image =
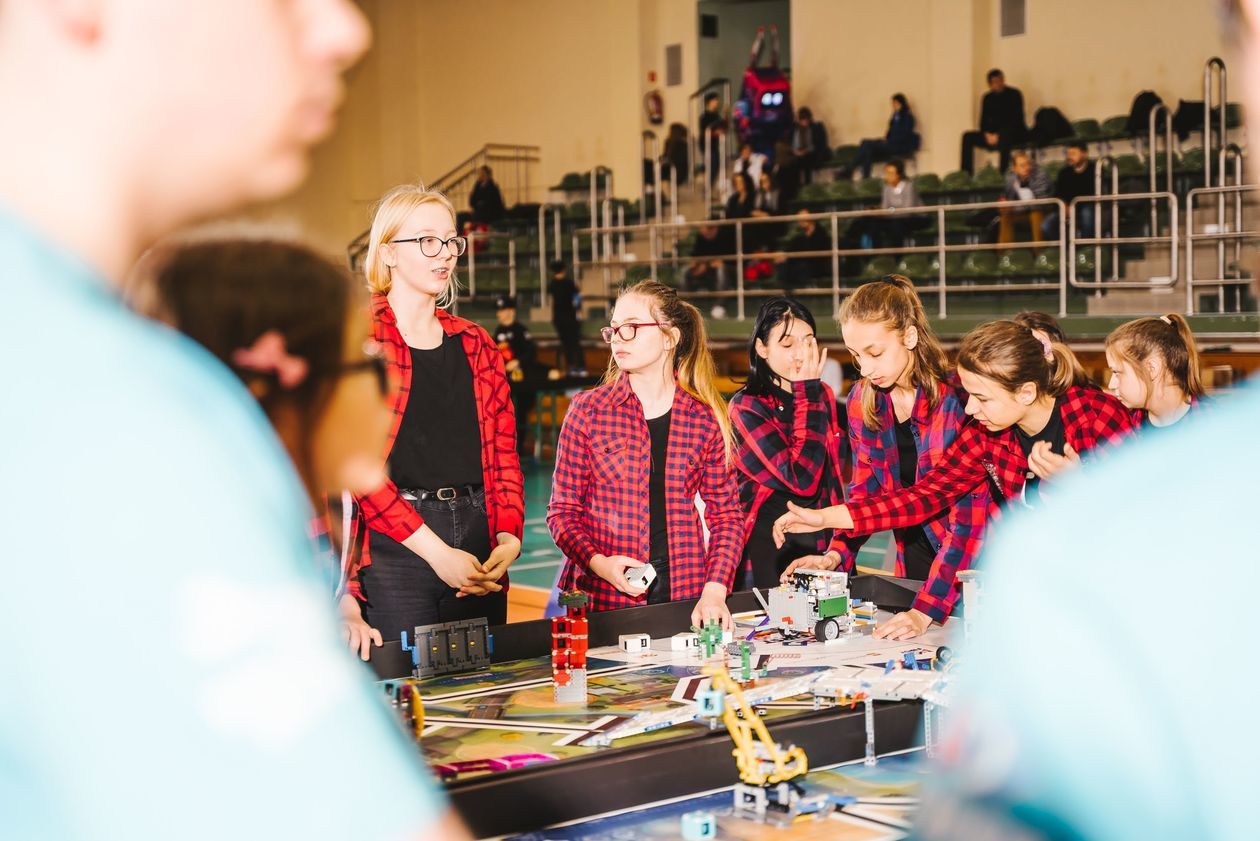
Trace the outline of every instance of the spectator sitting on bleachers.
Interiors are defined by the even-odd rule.
[[[1006,86],[1002,70],[994,69],[989,71],[987,78],[990,90],[983,96],[979,131],[967,131],[962,137],[960,169],[970,173],[974,172],[973,148],[980,148],[1000,151],[1000,168],[1004,171],[1008,168],[1012,146],[1024,142],[1027,137],[1027,128],[1022,93],[1016,88]]]
[[[719,227],[710,223],[700,225],[690,255],[692,260],[683,274],[683,290],[688,291],[708,290],[713,291],[721,291],[726,288],[725,277],[725,263],[720,257],[725,254]]]
[[[503,198],[499,188],[492,178],[492,172],[489,166],[483,166],[479,169],[477,179],[470,195],[470,204],[472,211],[472,218],[474,222],[492,226],[505,214],[505,207]]]
[[[870,178],[873,161],[885,160],[891,157],[903,158],[912,155],[918,150],[920,139],[915,129],[915,118],[904,95],[898,92],[891,98],[892,112],[885,137],[881,139],[863,139],[853,162],[853,169],[860,170],[863,178]]]
[[[745,143],[741,145],[738,156],[732,164],[732,173],[743,173],[750,176],[755,185],[767,163],[767,156],[754,150],[750,144]]]
[[[720,99],[717,93],[708,93],[704,99],[704,110],[700,117],[697,138],[697,158],[702,161],[707,137],[709,146],[710,154],[708,168],[711,183],[717,178],[720,171],[720,139],[725,129],[725,120],[720,110]]]
[[[669,184],[672,172],[676,177],[676,181],[680,185],[687,183],[689,176],[688,168],[687,131],[685,125],[680,123],[672,123],[669,128],[661,156],[661,177],[663,184]]]
[[[1067,163],[1059,172],[1055,182],[1053,196],[1063,201],[1069,207],[1073,199],[1082,196],[1091,196],[1095,194],[1095,163],[1089,158],[1087,142],[1074,140],[1067,148]],[[1087,238],[1094,236],[1095,203],[1085,202],[1077,205],[1075,236]],[[1046,217],[1042,225],[1042,238],[1046,240],[1058,240],[1059,215],[1057,210],[1052,210]]]
[[[825,254],[806,257],[790,257],[785,254],[776,258],[780,282],[789,294],[793,288],[811,285],[811,282],[831,275],[831,258]],[[809,211],[803,210],[799,212],[798,229],[791,239],[784,244],[783,251],[790,253],[813,252],[832,252],[832,242],[830,233],[819,225],[816,219],[810,218]]]
[[[751,213],[751,217],[774,217],[782,214],[782,206],[780,192],[769,171],[763,171],[760,175]],[[756,250],[769,246],[784,232],[780,223],[765,223],[754,225],[745,225],[744,230],[746,247]]]
[[[725,204],[725,219],[746,219],[752,216],[755,197],[754,183],[749,175],[737,171],[732,177],[732,191]],[[737,245],[735,226],[723,226],[721,239],[726,253],[734,253]],[[748,239],[752,226],[743,226],[744,253],[749,253],[751,244]]]
[[[841,241],[841,249],[869,248],[874,247],[884,248],[902,245],[907,235],[922,224],[922,218],[916,215],[897,215],[885,218],[859,217],[853,220]],[[922,202],[913,183],[905,177],[903,161],[893,159],[884,165],[884,183],[881,201],[881,209],[902,209],[922,206]],[[846,259],[846,269],[857,269],[857,260],[851,257]]]
[[[801,165],[788,142],[781,140],[775,145],[775,157],[773,165],[770,171],[779,190],[781,206],[785,208],[798,197],[802,181]]]
[[[1024,152],[1016,152],[1012,157],[1011,169],[1007,175],[1002,201],[1016,201],[1050,197],[1053,189],[1049,176]],[[1045,205],[1019,208],[1002,208],[999,213],[999,243],[1008,243],[1016,241],[1015,229],[1017,224],[1029,224],[1033,241],[1039,240],[1046,211]]]
[[[828,133],[823,123],[814,120],[811,109],[807,107],[801,107],[798,111],[796,124],[793,129],[791,148],[800,162],[802,173],[807,181],[812,179],[813,172],[830,158],[830,149],[828,145]]]

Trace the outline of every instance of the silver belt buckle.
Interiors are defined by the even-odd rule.
[[[413,493],[406,490],[401,490],[400,493],[401,498],[406,501],[417,501],[417,496]]]
[[[453,500],[457,497],[458,493],[457,489],[453,487],[448,487],[446,488],[440,488],[435,492],[438,500],[443,501],[449,501]]]

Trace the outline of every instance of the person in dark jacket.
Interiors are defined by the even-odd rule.
[[[584,376],[586,371],[581,343],[580,326],[578,316],[581,300],[580,292],[563,261],[557,260],[549,264],[552,276],[548,289],[552,304],[552,322],[561,346],[564,363],[557,366],[571,375]]]
[[[493,336],[500,353],[503,357],[516,419],[518,451],[524,452],[529,415],[535,404],[539,385],[546,375],[546,370],[537,364],[537,347],[527,328],[517,320],[517,304],[515,299],[509,296],[501,296],[496,299],[496,323]]]
[[[470,195],[470,202],[474,222],[491,225],[501,219],[505,212],[505,206],[500,189],[493,179],[490,167],[482,166],[479,171],[477,180]]]
[[[811,109],[807,107],[803,107],[798,110],[798,119],[792,135],[792,150],[801,165],[801,169],[807,180],[811,180],[813,171],[830,159],[831,153],[828,144],[828,136],[826,128],[821,122],[815,121]]]
[[[885,138],[870,138],[862,140],[853,163],[854,169],[860,169],[863,178],[870,178],[874,161],[908,157],[917,152],[921,140],[915,129],[916,120],[905,96],[898,92],[891,97],[892,110]]]
[[[989,71],[987,78],[990,90],[982,99],[981,114],[979,130],[963,133],[960,168],[972,174],[974,170],[973,148],[980,148],[1000,151],[1000,170],[1006,171],[1010,163],[1010,153],[1013,146],[1025,141],[1028,135],[1022,94],[1017,88],[1006,86],[1002,70],[994,69]]]
[[[1053,195],[1070,207],[1072,201],[1078,197],[1095,195],[1095,163],[1089,158],[1087,142],[1075,141],[1069,144],[1066,154],[1067,163],[1059,172],[1055,182]],[[1075,218],[1076,236],[1086,238],[1094,236],[1095,203],[1084,202],[1077,205]],[[1042,240],[1058,240],[1059,215],[1057,210],[1048,214],[1042,225]]]
[[[789,295],[795,287],[808,286],[814,281],[831,275],[831,258],[825,254],[817,254],[813,256],[797,257],[779,256],[776,260],[780,282]],[[820,226],[807,210],[801,210],[799,214],[798,229],[784,246],[784,251],[789,253],[812,252],[831,252],[832,242],[830,231]]]

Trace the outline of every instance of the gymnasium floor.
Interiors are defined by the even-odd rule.
[[[510,569],[509,621],[539,618],[555,583],[563,558],[551,538],[545,522],[546,509],[550,494],[553,463],[524,459],[522,465],[524,477],[525,511],[526,516],[521,558]],[[872,536],[859,553],[859,565],[869,571],[892,571],[892,559],[889,555],[890,540],[887,532]]]

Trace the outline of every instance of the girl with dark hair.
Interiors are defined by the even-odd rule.
[[[1127,410],[1114,398],[1097,388],[1075,385],[1082,373],[1076,358],[1065,345],[1041,340],[1027,327],[1010,320],[983,324],[964,337],[957,361],[958,376],[968,395],[965,411],[977,422],[966,425],[932,470],[909,487],[823,510],[807,510],[789,504],[789,510],[775,525],[776,543],[788,533],[834,527],[854,536],[919,525],[968,495],[988,494],[990,518],[998,507],[1009,505],[1040,506],[1040,482],[1079,462],[1081,455],[1129,434],[1134,426]],[[974,559],[985,529],[982,523],[961,536],[965,555]],[[917,625],[903,629],[906,637],[922,631]]]
[[[295,466],[316,511],[316,536],[330,538],[317,557],[327,560],[324,571],[337,598],[346,642],[366,660],[371,642],[381,645],[380,633],[366,624],[346,579],[359,558],[353,532],[342,523],[352,504],[343,494],[369,492],[385,481],[383,452],[390,418],[385,399],[388,389],[384,359],[368,338],[364,306],[351,277],[310,251],[297,245],[268,241],[232,240],[188,244],[156,256],[157,269],[134,294],[139,306],[202,344],[237,374],[266,413]],[[340,546],[340,558],[333,552],[331,542]],[[326,501],[334,499],[335,516]]]
[[[1162,316],[1142,318],[1121,325],[1108,336],[1105,343],[1105,354],[1111,374],[1108,387],[1134,415],[1134,420],[1142,429],[1161,428],[1175,424],[1199,407],[1205,391],[1200,373],[1197,346],[1192,332],[1184,317],[1174,312]]]
[[[861,141],[853,166],[862,173],[862,178],[870,178],[873,161],[913,156],[919,149],[920,139],[915,129],[915,118],[906,98],[902,93],[892,95],[891,102],[892,111],[885,137],[881,139],[865,139]]]
[[[617,299],[609,326],[600,332],[613,351],[602,385],[575,397],[561,428],[547,522],[554,540],[566,557],[559,583],[560,590],[579,589],[591,595],[590,609],[599,610],[660,602],[697,599],[691,622],[698,626],[713,618],[729,629],[733,625],[724,601],[733,584],[743,540],[743,518],[731,465],[732,435],[726,405],[716,385],[716,371],[700,312],[669,286],[644,280],[624,290]],[[650,565],[656,579],[647,587],[627,580],[626,571]],[[705,504],[704,523],[709,533],[706,542],[695,500],[698,493]]]
[[[863,376],[850,392],[847,404],[853,471],[845,496],[852,503],[914,486],[939,463],[966,423],[965,396],[952,380],[945,355],[912,283],[904,276],[892,275],[862,286],[843,302],[838,318],[845,342]],[[879,626],[877,636],[901,638],[924,632],[932,621],[943,622],[956,602],[955,574],[971,566],[979,542],[968,542],[967,536],[983,526],[987,502],[981,492],[979,502],[969,493],[921,524],[895,529],[897,552],[895,575],[924,581],[910,610]],[[789,568],[788,575],[798,567],[853,570],[858,552],[868,537],[837,534],[822,557],[805,559]]]
[[[803,507],[823,507],[840,503],[841,434],[833,392],[819,380],[828,351],[818,348],[814,316],[799,300],[779,297],[766,301],[759,311],[749,349],[749,373],[745,386],[732,397],[729,408],[735,443],[735,460],[741,501],[745,515],[744,570],[751,570],[753,587],[773,588],[789,563],[801,557],[819,555],[826,547],[828,532],[806,538],[791,536],[780,549],[773,544],[772,526],[791,501]]]

